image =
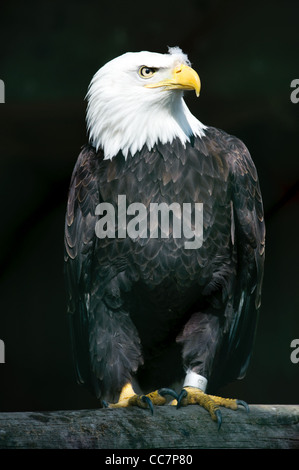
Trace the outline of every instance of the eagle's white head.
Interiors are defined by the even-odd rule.
[[[193,136],[203,136],[205,127],[191,113],[184,102],[183,95],[183,90],[195,90],[198,97],[200,89],[200,80],[196,72],[191,67],[187,57],[178,47],[170,48],[167,54],[152,53],[145,51],[134,53],[127,53],[105,64],[94,76],[88,90],[87,124],[91,143],[97,148],[103,148],[105,159],[112,159],[120,150],[126,158],[129,152],[133,155],[145,145],[150,149],[159,141],[163,143],[171,142],[178,137],[184,145]]]

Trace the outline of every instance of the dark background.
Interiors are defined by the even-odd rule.
[[[299,365],[290,361],[290,342],[299,336],[298,297],[298,142],[299,106],[290,102],[290,82],[299,76],[298,1],[220,1],[148,2],[52,1],[0,2],[0,77],[6,84],[6,103],[0,105],[0,206],[1,210],[0,267],[0,338],[5,341],[6,363],[0,365],[0,411],[70,409],[96,407],[97,403],[86,390],[76,384],[73,373],[67,324],[63,275],[63,242],[64,214],[70,177],[80,148],[86,141],[84,97],[93,74],[107,61],[127,51],[148,50],[165,53],[168,46],[180,46],[188,55],[202,82],[201,96],[197,100],[194,94],[186,94],[186,101],[191,110],[203,123],[221,128],[241,138],[249,148],[258,170],[265,206],[267,229],[266,267],[261,314],[252,363],[246,378],[223,389],[221,393],[246,400],[250,403],[298,403]]]

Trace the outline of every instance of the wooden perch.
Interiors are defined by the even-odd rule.
[[[172,406],[156,407],[153,417],[148,410],[136,408],[114,410],[109,409],[39,412],[8,412],[0,413],[0,448],[11,449],[74,449],[85,448],[108,449],[179,449],[266,448],[299,448],[299,405],[251,405],[249,414],[242,407],[236,411],[221,409],[223,419],[221,429],[217,431],[217,424],[211,420],[209,414],[203,409],[196,405],[178,409]]]

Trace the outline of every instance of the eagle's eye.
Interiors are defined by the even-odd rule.
[[[148,67],[146,66],[142,66],[139,70],[139,75],[143,78],[149,78],[153,76],[157,69]]]

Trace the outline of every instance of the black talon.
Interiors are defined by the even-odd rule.
[[[221,412],[218,408],[215,412],[216,418],[217,416],[218,431],[220,430],[222,422],[222,417]]]
[[[150,409],[152,416],[154,413],[154,408],[152,402],[150,398],[144,395],[141,398],[141,400],[145,403],[147,403]]]
[[[102,404],[104,408],[108,408],[109,405],[108,404],[105,400],[102,400]]]
[[[245,401],[241,400],[236,400],[237,405],[243,406],[245,409],[248,414],[250,410],[248,405]]]
[[[181,405],[181,402],[183,398],[187,397],[188,394],[186,390],[184,389],[183,388],[179,395],[177,399],[177,407],[175,408],[179,409]]]
[[[158,393],[162,396],[164,397],[165,395],[169,395],[178,400],[178,394],[173,390],[169,388],[162,388],[158,390]]]

